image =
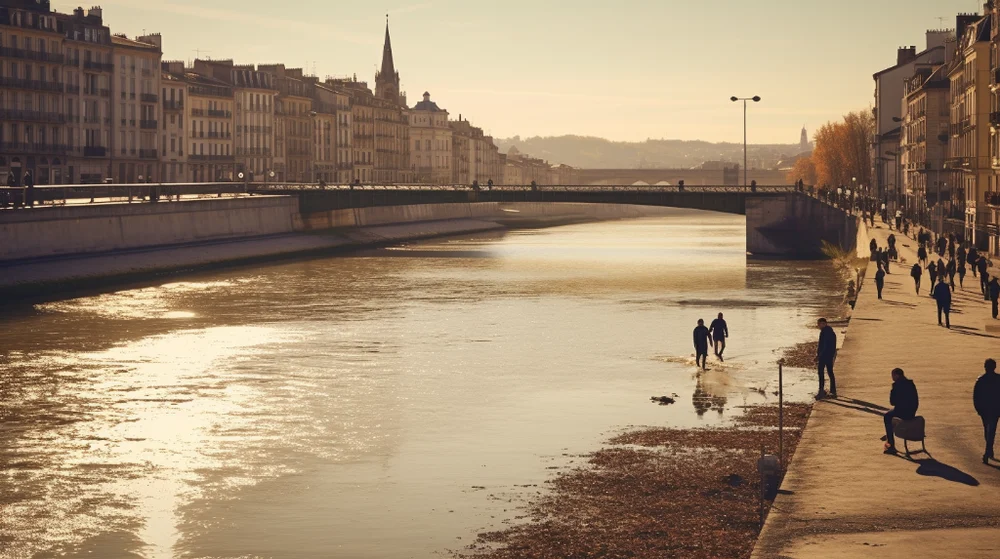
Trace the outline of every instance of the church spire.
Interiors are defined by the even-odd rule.
[[[384,44],[383,55],[380,75],[384,78],[395,78],[395,71],[391,44],[388,17],[388,13],[386,16],[386,26]]]

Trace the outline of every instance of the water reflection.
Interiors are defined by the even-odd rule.
[[[600,443],[609,431],[631,424],[691,425],[726,420],[732,404],[760,400],[773,382],[774,350],[811,337],[813,319],[837,301],[825,293],[833,283],[828,265],[815,263],[745,263],[742,218],[680,210],[669,218],[582,225],[435,241],[342,257],[230,270],[50,303],[4,317],[0,373],[0,544],[10,557],[90,554],[97,557],[412,557],[461,546],[459,539],[517,514],[507,499],[533,490],[517,486],[542,483],[553,470]],[[689,335],[695,321],[724,310],[732,333],[725,365],[710,359],[710,372],[696,374]],[[649,405],[650,394],[690,394],[695,407]]]

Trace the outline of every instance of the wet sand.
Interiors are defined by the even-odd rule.
[[[759,491],[756,463],[763,447],[770,453],[778,451],[777,406],[749,406],[729,426],[689,429],[655,428],[629,431],[608,440],[603,448],[585,456],[586,464],[558,474],[547,484],[549,491],[533,500],[526,510],[527,522],[498,531],[480,533],[476,541],[453,557],[497,559],[567,557],[628,557],[749,558],[760,527]],[[812,407],[811,404],[786,404],[784,445],[788,456],[793,453]]]

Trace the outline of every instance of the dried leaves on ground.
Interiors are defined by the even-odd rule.
[[[703,429],[652,428],[625,433],[610,440],[607,447],[588,456],[588,465],[560,474],[550,482],[552,490],[530,505],[529,522],[500,531],[481,534],[475,543],[459,556],[493,559],[534,558],[748,558],[759,530],[758,493],[756,463],[763,445],[770,454],[778,452],[777,406],[752,406],[730,427]],[[791,456],[812,407],[808,404],[785,405],[785,453]]]

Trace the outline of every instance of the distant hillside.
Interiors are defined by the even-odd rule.
[[[724,161],[742,164],[743,158],[742,144],[673,140],[649,140],[642,142],[615,142],[601,138],[569,135],[554,137],[534,137],[522,139],[518,136],[511,138],[495,140],[504,154],[512,147],[527,155],[580,168],[694,168],[707,161]],[[749,145],[748,156],[751,168],[773,168],[781,161],[791,159],[800,152],[799,144],[778,144],[774,145]]]

